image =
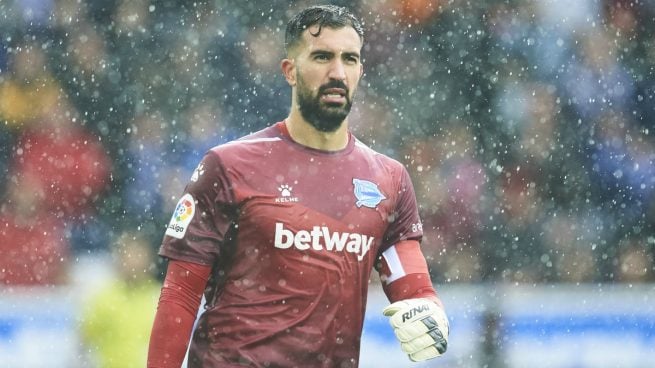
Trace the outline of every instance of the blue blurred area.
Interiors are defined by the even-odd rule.
[[[655,357],[655,308],[651,300],[642,296],[653,293],[653,286],[625,287],[619,285],[608,288],[600,293],[596,285],[564,286],[558,289],[551,286],[525,287],[507,286],[487,287],[458,285],[440,288],[448,311],[451,328],[448,353],[438,359],[422,363],[410,363],[394,336],[386,318],[380,312],[388,303],[382,291],[376,287],[371,291],[365,319],[360,364],[361,368],[386,367],[523,367],[527,366],[556,368],[575,367],[593,368],[602,367],[649,367]],[[0,305],[0,367],[94,367],[94,361],[82,345],[76,324],[82,311],[80,305],[68,290],[55,291],[25,289],[4,295]],[[488,334],[490,314],[501,316],[496,332]],[[51,308],[45,311],[35,307],[33,300],[48,300]],[[499,350],[492,354],[487,348],[490,338]],[[604,306],[597,302],[607,300]],[[618,344],[621,350],[613,349]]]
[[[528,336],[544,340],[555,339],[564,334],[577,335],[590,335],[602,333],[607,333],[638,336],[646,344],[651,344],[655,338],[655,315],[643,313],[645,314],[627,315],[621,314],[570,316],[546,316],[539,314],[517,316],[508,318],[505,322],[504,334],[509,339],[517,339]]]

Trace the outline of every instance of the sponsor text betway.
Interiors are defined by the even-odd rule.
[[[275,230],[275,248],[287,249],[293,246],[300,250],[306,250],[311,249],[319,251],[322,250],[346,252],[357,254],[357,258],[361,261],[370,249],[375,238],[364,235],[355,233],[350,233],[330,232],[329,228],[325,226],[314,226],[311,231],[301,230],[295,233],[285,228],[283,223],[276,223]]]

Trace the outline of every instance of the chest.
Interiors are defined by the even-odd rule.
[[[252,239],[268,250],[284,250],[301,251],[302,255],[318,256],[342,254],[357,261],[362,261],[374,257],[393,214],[395,199],[394,181],[381,170],[362,161],[346,158],[338,159],[334,158],[324,159],[311,156],[286,158],[279,157],[269,160],[265,159],[242,166],[232,175],[233,191],[239,207],[239,233],[246,239]]]
[[[393,182],[384,172],[361,161],[345,158],[322,159],[311,156],[289,159],[280,158],[253,163],[243,168],[233,181],[233,190],[243,216],[265,216],[272,219],[283,218],[295,224],[311,219],[323,222],[332,222],[334,226],[344,225],[346,230],[353,230],[353,225],[363,230],[373,231],[381,226],[385,226],[392,213],[395,200]],[[314,225],[322,225],[314,221],[309,221]]]

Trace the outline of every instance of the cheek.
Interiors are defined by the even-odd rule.
[[[317,90],[320,85],[320,79],[319,77],[320,71],[315,68],[311,67],[307,67],[302,69],[302,71],[298,70],[296,74],[296,79],[298,84],[302,84],[305,88],[313,91]]]
[[[357,73],[353,73],[349,81],[349,88],[351,92],[351,95],[354,94],[354,93],[357,88],[361,77],[358,71]]]

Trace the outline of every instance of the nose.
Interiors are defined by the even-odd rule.
[[[344,81],[346,78],[345,68],[343,62],[339,58],[335,58],[331,64],[328,76],[331,80],[337,80]]]

